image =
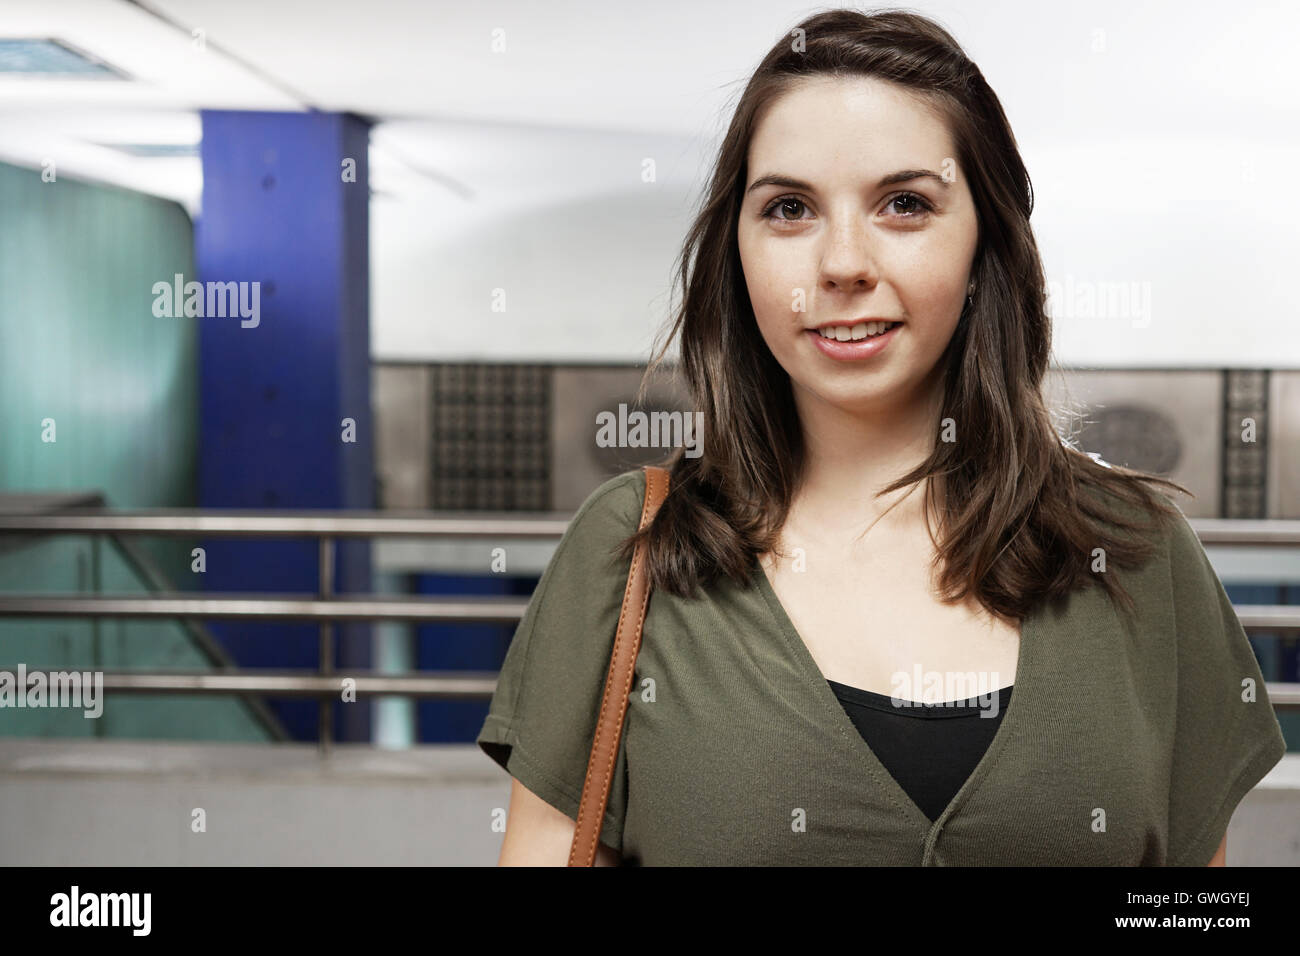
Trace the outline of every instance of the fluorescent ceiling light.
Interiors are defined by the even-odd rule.
[[[116,143],[102,142],[98,145],[121,152],[130,156],[142,158],[158,158],[195,157],[199,156],[199,145],[195,143]]]
[[[124,80],[129,78],[125,73],[64,41],[50,38],[41,39],[0,38],[0,74],[21,77]]]

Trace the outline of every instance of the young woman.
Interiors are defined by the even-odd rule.
[[[669,338],[680,335],[681,367],[705,422],[701,455],[671,457],[671,490],[652,525],[637,535],[645,473],[631,470],[598,487],[577,512],[537,589],[508,653],[479,744],[514,777],[501,863],[565,863],[634,541],[645,536],[652,593],[597,862],[637,864],[1222,865],[1228,820],[1241,798],[1281,758],[1286,746],[1250,645],[1197,539],[1156,478],[1103,463],[1066,445],[1054,430],[1040,392],[1051,349],[1044,276],[1031,229],[1032,187],[999,101],[950,35],[917,14],[835,11],[811,17],[766,55],[740,100],[717,161],[710,191],[682,252],[682,302]]]

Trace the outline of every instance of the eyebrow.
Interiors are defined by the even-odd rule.
[[[903,170],[886,175],[877,183],[876,188],[881,188],[891,185],[923,178],[932,179],[946,189],[950,187],[950,183],[939,174],[929,170],[916,169],[912,170]],[[757,179],[746,191],[746,195],[763,186],[772,185],[811,192],[816,191],[812,184],[784,174],[768,174]]]

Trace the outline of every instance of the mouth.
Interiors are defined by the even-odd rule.
[[[846,325],[842,323],[808,329],[803,332],[825,356],[837,361],[853,361],[865,359],[879,354],[895,339],[903,323],[884,320],[874,320]]]
[[[882,320],[866,320],[849,324],[840,323],[830,324],[807,330],[831,341],[848,342],[863,341],[867,339],[888,333],[902,324],[901,322]]]

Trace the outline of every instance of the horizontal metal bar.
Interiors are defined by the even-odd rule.
[[[204,594],[158,592],[154,595],[0,594],[0,616],[147,618],[239,618],[325,620],[393,620],[500,623],[519,622],[527,608],[529,597],[445,598],[395,595],[357,596],[322,601],[315,595],[273,594],[229,594],[218,599]],[[1300,606],[1276,605],[1234,605],[1234,610],[1244,629],[1250,632],[1300,633]]]
[[[389,695],[451,699],[467,698],[474,699],[490,698],[497,683],[497,672],[470,672],[411,674],[381,674],[369,671],[322,675],[307,671],[243,671],[230,672],[154,672],[126,671],[102,672],[104,691],[126,693],[264,694],[268,696],[340,696],[348,679],[358,695],[378,696]]]
[[[1273,683],[1266,682],[1264,686],[1272,705],[1277,708],[1300,709],[1300,683],[1285,683],[1281,682]]]
[[[100,533],[197,536],[408,537],[438,536],[551,538],[562,535],[573,515],[567,513],[384,511],[167,509],[129,510],[98,508],[71,508],[54,513],[0,512],[0,534],[91,534]],[[1222,519],[1188,518],[1188,522],[1204,545],[1300,545],[1300,519]]]
[[[1264,631],[1293,634],[1300,633],[1300,605],[1234,605],[1233,609],[1244,629],[1250,632]]]
[[[1286,519],[1215,519],[1187,518],[1188,524],[1197,535],[1203,545],[1234,546],[1295,545],[1300,544],[1300,520]]]
[[[88,508],[64,510],[54,514],[0,513],[0,534],[129,534],[219,537],[406,537],[437,536],[480,538],[549,538],[562,536],[573,515],[561,513],[419,512],[298,510],[294,511],[240,511],[180,509],[123,510]]]
[[[398,620],[467,623],[510,623],[520,621],[529,601],[526,597],[440,598],[394,595],[358,596],[321,601],[316,595],[232,594],[217,598],[207,595],[159,592],[156,596],[139,595],[100,595],[0,594],[0,616],[147,618],[221,618],[325,620]]]
[[[353,688],[358,695],[392,695],[445,698],[491,698],[497,682],[496,672],[479,672],[384,674],[365,672],[324,676],[307,671],[243,671],[219,673],[121,671],[103,672],[103,690],[122,693],[264,694],[268,696],[340,696],[348,679],[355,681]],[[1300,708],[1300,683],[1265,683],[1265,689],[1271,704],[1278,708]],[[39,671],[27,670],[27,678]]]

